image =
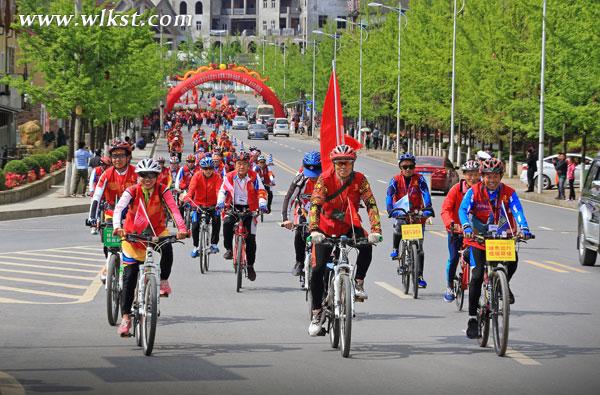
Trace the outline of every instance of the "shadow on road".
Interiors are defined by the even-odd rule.
[[[180,343],[178,344],[165,344],[159,345],[156,349],[156,355],[161,357],[171,354],[174,356],[187,355],[197,357],[210,357],[225,354],[269,353],[278,353],[292,351],[302,350],[302,347],[280,345],[276,344],[260,343],[244,343],[238,344],[234,343],[228,344],[202,344]]]
[[[159,321],[159,327],[165,326],[181,324],[197,323],[208,324],[224,324],[240,322],[258,321],[262,321],[264,319],[254,318],[223,317],[212,317],[194,316],[189,315],[185,316],[169,316],[161,317]]]
[[[550,316],[554,317],[571,316],[580,316],[591,315],[591,313],[581,312],[571,312],[549,311],[530,311],[516,310],[510,309],[510,315],[519,317],[524,316]]]
[[[31,392],[54,393],[70,393],[77,392],[92,391],[94,388],[87,386],[68,385],[64,384],[52,383],[41,380],[29,379],[20,379],[19,383],[27,393]]]
[[[441,316],[428,315],[406,314],[378,314],[360,313],[355,317],[354,321],[373,320],[402,320],[425,319],[442,319],[446,317]]]

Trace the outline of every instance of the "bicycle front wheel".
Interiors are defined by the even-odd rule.
[[[328,329],[329,333],[331,347],[335,349],[339,347],[340,333],[340,320],[335,317],[333,292],[334,288],[334,283],[333,285],[334,277],[333,272],[330,272],[329,277],[328,288],[327,307],[327,311],[329,315]]]
[[[201,225],[199,237],[199,264],[201,273],[204,274],[205,272],[204,265],[206,246],[204,243],[205,239],[205,229],[203,225]]]
[[[209,248],[210,244],[210,232],[208,228],[208,227],[205,228],[204,237],[204,247],[205,247],[203,251],[204,257],[203,266],[204,264],[204,272],[208,272],[209,268],[210,252]]]
[[[462,288],[461,279],[463,274],[461,272],[458,277],[458,278],[455,277],[453,281],[453,288],[455,295],[455,303],[457,311],[462,311],[464,303],[464,291]]]
[[[151,355],[153,349],[155,338],[158,313],[157,281],[155,275],[151,275],[146,278],[146,283],[144,293],[144,308],[140,317],[141,321],[142,337],[142,345],[144,354],[147,356]]]
[[[481,295],[477,312],[477,319],[479,331],[478,344],[479,342],[480,347],[486,347],[489,339],[490,319],[488,307],[488,301],[486,296],[487,288],[485,280],[482,287]]]
[[[242,257],[243,253],[242,249],[244,248],[243,243],[241,236],[236,236],[235,243],[235,262],[234,262],[236,269],[237,274],[236,279],[236,292],[239,292],[242,287],[243,272],[242,265]]]
[[[509,332],[509,316],[510,312],[509,289],[506,273],[502,270],[497,270],[495,273],[492,284],[491,312],[492,324],[492,331],[495,350],[498,356],[504,356],[507,347]]]
[[[418,256],[418,247],[416,243],[411,243],[409,249],[412,256],[412,272],[413,298],[416,299],[418,298],[419,287],[418,282],[419,284],[419,279],[418,275],[419,269],[419,263],[417,262]]]
[[[352,307],[352,293],[351,282],[348,274],[342,274],[341,279],[340,300],[341,304],[340,309],[340,322],[341,344],[340,350],[343,357],[346,358],[350,355],[351,338],[353,314]]]
[[[118,318],[120,298],[119,283],[119,277],[120,263],[118,255],[111,253],[109,257],[108,263],[106,283],[107,287],[106,292],[106,301],[108,322],[111,326],[115,326]]]

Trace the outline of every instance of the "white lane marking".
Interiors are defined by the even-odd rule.
[[[407,295],[405,294],[399,289],[385,282],[375,282],[375,284],[383,288],[389,292],[397,296],[402,299],[412,299],[412,296]]]
[[[0,394],[5,395],[23,395],[26,393],[24,389],[17,379],[5,372],[0,371]]]
[[[44,253],[35,253],[27,252],[29,253],[21,252],[17,252],[17,254],[29,256],[38,256],[42,257],[61,258],[65,259],[82,260],[95,262],[99,262],[100,261],[96,258],[91,258],[77,257],[66,255],[42,254]]]
[[[570,270],[580,273],[587,273],[589,272],[584,270],[568,265],[564,264],[549,260],[547,260],[544,262],[551,264]]]
[[[77,276],[60,274],[40,272],[31,271],[23,270],[18,270],[0,269],[0,272],[5,272],[14,274],[15,273],[32,275],[48,277],[64,278],[68,279],[85,280],[90,281],[94,279],[94,277]]]
[[[541,365],[541,363],[513,349],[509,348],[508,348],[505,355],[509,358],[513,359],[517,362],[523,365],[533,366],[537,366]]]
[[[46,285],[65,288],[78,289],[87,289],[88,287],[86,286],[69,284],[65,283],[59,283],[33,279],[23,278],[0,276],[0,280],[12,281],[15,282],[21,282],[35,284]]]
[[[102,259],[104,258],[104,256],[102,252],[95,252],[78,251],[74,251],[67,247],[68,248],[61,248],[49,249],[46,251],[61,252],[68,252],[69,254],[73,254],[91,256],[95,256]]]
[[[12,287],[0,286],[0,290],[30,294],[46,296],[58,297],[68,299],[80,299],[80,295],[75,295],[60,293],[42,291],[36,290],[16,288]]]
[[[45,251],[46,251],[46,249],[37,249],[33,250],[27,250],[17,251],[1,252],[0,255],[9,255],[17,253],[40,252]],[[87,245],[89,246],[69,247],[70,248],[95,248],[95,250],[98,250],[98,245]],[[81,215],[79,214],[71,214],[74,215]],[[4,221],[7,222],[9,221]]]
[[[96,265],[85,263],[67,262],[55,260],[51,260],[35,258],[29,258],[10,256],[12,257],[5,256],[4,259],[12,260],[16,260],[32,262],[41,262],[54,263],[58,264],[65,265],[89,267],[93,267],[95,268],[99,266],[97,265]],[[100,263],[104,261],[94,260]]]
[[[377,179],[378,182],[385,184],[388,184],[386,182],[380,179]]]
[[[445,234],[441,232],[429,230],[428,232],[434,234],[443,238],[447,238],[448,237],[447,234]]]
[[[548,227],[543,226],[539,226],[540,229],[549,231],[553,231],[553,229]]]
[[[43,269],[50,270],[69,271],[87,273],[97,273],[97,270],[80,269],[72,268],[67,268],[61,267],[61,268],[50,266],[38,265],[30,264],[16,263],[12,262],[0,261],[0,265],[4,265],[22,267],[38,268]]]

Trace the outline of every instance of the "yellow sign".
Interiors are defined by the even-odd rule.
[[[486,260],[491,262],[506,261],[516,261],[515,240],[486,240],[485,244],[486,250]]]
[[[402,239],[407,240],[414,240],[423,239],[423,234],[422,225],[420,224],[411,224],[409,225],[402,225],[401,227],[402,235]]]

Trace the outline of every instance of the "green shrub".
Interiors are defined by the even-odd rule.
[[[4,190],[5,188],[5,176],[3,170],[0,169],[0,190]]]
[[[66,156],[68,153],[69,148],[68,145],[65,145],[55,149],[56,150],[64,153],[66,159]]]
[[[4,172],[7,173],[11,172],[23,175],[26,175],[29,169],[28,165],[26,164],[21,160],[12,160],[8,162],[4,168]]]
[[[47,173],[54,162],[52,158],[47,154],[34,154],[36,155],[32,155],[29,157],[37,161],[38,165],[42,168],[44,168]]]
[[[64,150],[60,149],[63,147],[56,149],[50,152],[55,154],[58,156],[59,160],[66,160],[67,158],[67,154]]]
[[[55,151],[52,151],[46,155],[51,159],[52,165],[60,160],[62,160],[62,155],[59,153]]]

